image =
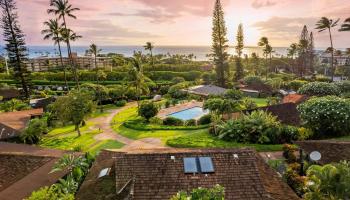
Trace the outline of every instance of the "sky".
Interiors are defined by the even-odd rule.
[[[67,25],[83,37],[73,45],[87,45],[93,43],[101,46],[110,45],[141,45],[149,41],[159,46],[173,45],[178,46],[211,46],[212,14],[215,0],[69,0],[72,5],[81,9],[75,13],[77,20],[69,19]],[[286,47],[297,41],[304,24],[308,26],[309,30],[314,32],[316,47],[322,48],[330,46],[329,37],[327,32],[318,33],[315,29],[316,22],[323,16],[334,18],[341,18],[341,23],[350,16],[350,0],[222,0],[228,32],[229,45],[235,45],[235,38],[238,24],[242,22],[244,29],[246,46],[256,46],[260,37],[265,36],[269,38],[272,45],[276,47]],[[50,0],[17,0],[20,24],[26,35],[27,45],[50,45],[52,41],[44,41],[40,32],[44,27],[42,22],[55,17],[46,13]],[[337,32],[338,27],[333,31],[335,48],[345,48],[350,47],[350,32]]]

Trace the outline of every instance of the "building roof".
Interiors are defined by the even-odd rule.
[[[62,172],[49,174],[56,161],[63,155],[68,152],[60,150],[52,150],[29,145],[8,143],[0,142],[0,192],[1,200],[21,200],[29,196],[34,191],[44,186],[49,186],[57,182],[59,178],[62,178],[66,173]]]
[[[321,153],[321,158],[319,162],[321,164],[326,164],[334,162],[337,162],[345,160],[350,161],[350,142],[339,141],[333,140],[309,140],[307,141],[300,141],[294,142],[307,154],[309,154],[314,151],[317,151]]]
[[[190,191],[195,188],[202,187],[208,188],[213,186],[219,184],[225,188],[225,199],[238,199],[243,200],[248,199],[252,200],[257,199],[272,199],[287,200],[299,199],[297,196],[265,162],[254,150],[250,149],[160,149],[156,150],[147,150],[128,152],[124,152],[102,151],[90,171],[77,195],[77,199],[102,199],[98,196],[94,196],[95,188],[99,188],[104,178],[97,179],[97,177],[101,169],[108,167],[114,170],[115,182],[114,194],[102,194],[111,198],[122,199],[146,200],[169,199],[179,191]],[[183,158],[187,157],[211,157],[213,162],[215,172],[205,174],[201,173],[193,174],[184,174]],[[87,191],[91,191],[88,196]]]
[[[305,95],[295,94],[289,94],[285,96],[284,97],[282,101],[282,103],[292,103],[299,104],[304,102],[309,98]]]
[[[226,93],[227,89],[213,85],[198,85],[200,86],[195,86],[188,89],[187,91],[190,93],[203,96],[216,95],[222,95]]]
[[[0,96],[4,97],[2,98],[6,100],[14,98],[18,98],[20,96],[20,92],[16,89],[8,88],[10,89],[0,89]]]
[[[29,121],[32,116],[36,116],[44,114],[43,113],[43,109],[33,109],[29,110],[25,110],[21,111],[11,112],[0,113],[0,123],[2,123],[14,129],[19,130],[23,130],[26,126],[27,122]]]
[[[255,91],[259,91],[260,93],[271,94],[273,91],[272,87],[266,84],[260,83],[253,83],[255,84],[245,85],[241,85],[239,86],[240,90],[246,90]]]

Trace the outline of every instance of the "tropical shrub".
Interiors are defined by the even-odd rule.
[[[302,86],[298,91],[299,95],[300,94],[311,96],[325,96],[332,95],[339,96],[341,92],[340,91],[339,87],[332,83],[320,82],[312,82]]]
[[[172,117],[168,117],[164,119],[163,122],[164,125],[173,126],[180,126],[184,125],[184,122],[180,119]]]
[[[149,119],[157,115],[159,110],[158,111],[158,107],[152,102],[142,102],[140,106],[138,111],[139,115],[143,117],[148,121],[149,121]]]
[[[126,91],[125,86],[124,87],[121,85],[115,85],[108,88],[108,94],[109,98],[110,98],[114,101],[119,101],[117,100],[125,99],[125,95]]]
[[[286,160],[287,163],[293,163],[297,162],[297,158],[295,154],[297,150],[297,149],[294,145],[286,144],[283,147],[283,156]]]
[[[187,81],[182,77],[174,77],[171,81],[175,84],[181,83]]]
[[[291,90],[297,91],[304,85],[308,83],[308,81],[298,80],[294,80],[288,83],[288,88],[293,89]]]
[[[325,97],[313,98],[309,100],[298,106],[299,111],[302,119],[306,127],[310,128],[314,133],[314,137],[319,138],[336,136],[348,134],[350,133],[350,101],[333,96],[329,96]]]
[[[241,101],[241,105],[247,110],[252,110],[258,108],[258,105],[250,98],[245,98]]]
[[[20,100],[16,99],[11,99],[11,100],[4,102],[0,104],[0,111],[9,112],[19,111],[31,109],[31,107],[26,103]]]
[[[120,101],[116,101],[115,104],[117,107],[122,107],[126,105],[127,103],[127,101],[125,100],[118,100]]]
[[[248,76],[246,77],[245,77],[243,81],[244,83],[244,84],[248,85],[257,84],[263,84],[263,82],[261,78],[257,76]]]
[[[177,99],[181,99],[186,98],[188,93],[182,90],[188,87],[188,84],[186,82],[182,82],[184,83],[181,83],[174,85],[169,88],[168,93],[171,97],[172,98]]]
[[[206,115],[205,115],[199,118],[198,123],[200,125],[206,125],[211,123],[211,116],[212,115],[208,114]]]
[[[189,119],[191,120],[186,120],[185,122],[185,126],[196,126],[196,120],[194,119]]]
[[[33,191],[31,195],[27,198],[24,200],[73,200],[75,199],[73,194],[67,194],[60,192],[60,191],[56,185],[52,185],[51,187],[43,187],[36,191]]]
[[[209,189],[205,188],[200,188],[192,190],[189,194],[187,192],[181,191],[171,198],[171,200],[224,200],[225,192],[223,187],[219,185],[217,185],[212,188]]]
[[[296,163],[293,163],[289,165],[286,172],[283,176],[289,186],[300,196],[301,196],[305,193],[305,189],[306,181],[307,181],[305,177],[299,175],[300,168],[300,164]]]
[[[343,81],[339,82],[335,82],[334,84],[340,89],[341,93],[349,93],[350,91],[350,81]]]
[[[268,97],[267,100],[267,105],[272,106],[270,105],[275,105],[279,104],[280,100],[280,98],[276,97]]]
[[[328,164],[323,166],[315,165],[311,166],[307,171],[308,182],[312,183],[307,185],[307,190],[304,196],[304,199],[309,200],[320,199],[318,200],[339,199],[349,199],[350,195],[350,187],[349,189],[350,181],[350,166],[349,162],[344,161],[339,163],[333,164]]]
[[[157,117],[153,117],[148,121],[152,124],[158,125],[162,125],[163,124],[163,120]]]
[[[238,101],[229,99],[213,98],[211,98],[204,102],[203,108],[209,110],[211,111],[209,112],[215,113],[220,115],[228,113],[232,113],[236,112],[240,110],[240,105]]]
[[[48,131],[47,124],[45,120],[36,118],[31,120],[21,136],[21,138],[25,143],[30,144],[37,144],[41,139],[43,134],[46,134]]]
[[[239,100],[243,98],[243,94],[242,92],[238,90],[230,89],[229,91],[228,89],[224,95],[224,98],[234,100]]]

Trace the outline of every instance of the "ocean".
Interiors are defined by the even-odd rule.
[[[156,46],[153,53],[156,54],[187,54],[194,54],[197,61],[204,61],[208,60],[207,55],[211,53],[211,46]],[[134,51],[141,51],[144,53],[149,53],[141,46],[101,46],[98,48],[102,49],[101,53],[115,53],[122,54],[128,57],[132,56]],[[54,57],[58,56],[58,48],[53,46],[28,46],[29,51],[28,54],[30,58],[42,57],[45,56],[50,57]],[[262,48],[256,47],[247,47],[243,49],[243,54],[250,56],[253,52],[258,54],[261,58],[263,55]],[[89,47],[87,46],[73,46],[72,51],[77,53],[79,56],[83,56]],[[277,47],[273,49],[275,50],[274,55],[276,56],[287,55],[287,47]],[[229,47],[229,54],[234,55],[235,53],[234,47]],[[5,56],[5,51],[2,45],[0,48],[0,54]],[[64,56],[66,56],[68,51],[64,47],[62,50]]]

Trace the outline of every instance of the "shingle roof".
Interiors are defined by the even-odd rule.
[[[198,85],[200,86],[195,86],[188,89],[187,91],[190,93],[204,96],[215,95],[222,95],[226,93],[227,89],[223,88],[213,85]]]
[[[345,160],[350,161],[350,142],[341,141],[329,140],[310,140],[308,141],[300,141],[294,142],[307,154],[309,154],[314,151],[317,151],[321,153],[321,160],[318,162],[321,164],[326,164],[334,162],[337,162]]]
[[[6,100],[14,98],[18,98],[20,96],[20,92],[16,89],[15,89],[9,88],[11,89],[0,89],[0,96],[4,97],[2,98]]]
[[[140,199],[145,200],[169,199],[179,191],[190,191],[195,188],[202,187],[212,187],[217,184],[222,185],[225,189],[225,199],[253,200],[258,199],[274,199],[289,200],[300,199],[295,194],[262,159],[254,150],[248,149],[159,149],[157,150],[145,150],[134,152],[119,152],[103,151],[100,155],[107,160],[114,159],[114,164],[117,199],[132,199],[136,200]],[[184,174],[183,157],[198,157],[200,156],[208,156],[212,158],[215,170],[215,173],[205,174]],[[96,178],[96,172],[91,172],[94,176],[88,175],[86,181],[97,183]],[[89,189],[89,185],[84,183],[81,188],[82,192]],[[99,171],[105,166],[99,165]],[[171,159],[171,155],[175,157],[175,161]],[[233,155],[238,154],[238,159]],[[90,185],[91,188],[97,185]]]
[[[290,94],[286,96],[285,96],[282,101],[282,103],[293,103],[298,104],[302,103],[308,99],[309,98],[305,95],[295,94]]]
[[[55,183],[58,179],[63,177],[65,174],[64,172],[49,174],[56,161],[64,154],[69,152],[58,150],[54,150],[41,148],[34,146],[20,144],[16,144],[0,142],[0,192],[0,200],[21,200],[30,195],[32,191],[36,190],[44,186],[49,186]]]
[[[0,132],[1,132],[0,136],[0,140],[15,137],[19,135],[26,127],[31,118],[34,116],[42,115],[43,113],[43,109],[31,109],[33,110],[28,110],[13,112],[0,113]]]
[[[273,91],[272,87],[266,84],[253,83],[255,84],[245,85],[241,85],[239,86],[242,91],[242,89],[245,90],[249,90],[258,91],[262,93],[271,94]]]

